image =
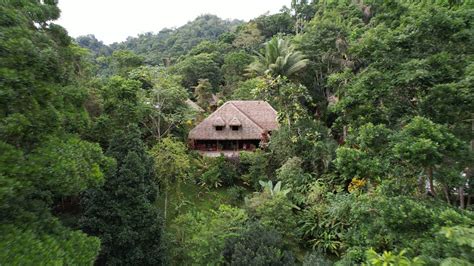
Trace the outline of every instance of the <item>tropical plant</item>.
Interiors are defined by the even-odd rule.
[[[405,256],[406,250],[402,250],[399,254],[395,254],[389,251],[384,251],[380,256],[374,249],[369,249],[366,253],[367,259],[366,263],[362,265],[373,266],[405,266],[414,265],[412,266],[424,265],[423,261],[419,258],[415,258],[411,260]]]
[[[265,50],[264,54],[257,53],[255,57],[255,61],[248,66],[247,70],[250,74],[259,75],[283,76],[290,77],[305,68],[309,61],[301,52],[295,50],[295,47],[287,40],[278,37],[274,37],[265,44]]]
[[[281,189],[281,181],[278,181],[273,187],[273,182],[271,181],[265,182],[261,180],[260,179],[259,184],[262,186],[264,193],[267,193],[272,197],[279,195],[287,196],[286,195],[292,190],[290,189]]]

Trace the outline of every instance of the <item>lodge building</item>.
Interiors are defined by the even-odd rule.
[[[193,149],[197,150],[206,155],[214,155],[222,153],[226,155],[231,156],[243,150],[252,151],[260,146],[265,145],[268,141],[272,131],[278,129],[277,113],[266,101],[228,101],[220,107],[190,131],[188,137],[190,145]]]

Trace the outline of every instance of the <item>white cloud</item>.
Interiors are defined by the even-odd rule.
[[[93,34],[99,39],[108,44],[125,40],[129,36],[135,36],[140,33],[151,32],[156,32],[166,27],[178,27],[202,14],[214,14],[225,19],[235,19],[248,20],[256,17],[268,11],[272,13],[279,11],[281,7],[290,5],[291,0],[173,0],[169,1],[159,0],[65,0],[59,0],[59,6],[62,11],[60,19],[56,22],[66,28],[71,36],[76,37],[80,35]]]

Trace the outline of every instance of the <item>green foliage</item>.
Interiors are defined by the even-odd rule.
[[[246,67],[252,62],[252,58],[247,52],[240,50],[242,51],[237,51],[226,54],[224,58],[224,62],[221,68],[223,77],[226,84],[226,86],[235,86],[237,82],[242,81],[244,77]]]
[[[237,171],[236,166],[222,155],[212,160],[211,159],[211,163],[203,174],[199,177],[199,181],[202,186],[212,187],[216,188],[223,185],[228,186],[232,185],[235,181],[237,177]]]
[[[330,99],[336,92],[329,86],[328,79],[330,75],[346,69],[352,70],[355,66],[356,61],[350,53],[350,41],[356,38],[360,33],[360,29],[363,25],[363,12],[362,7],[350,1],[333,1],[325,3],[318,1],[312,1],[312,3],[307,3],[310,1],[295,1],[294,7],[300,14],[300,20],[306,21],[311,19],[304,27],[303,33],[298,35],[294,38],[294,42],[297,49],[306,55],[311,62],[307,67],[305,72],[301,74],[301,82],[308,87],[310,93],[319,104],[319,111],[323,112],[325,106]]]
[[[443,227],[440,233],[443,234],[454,247],[451,249],[453,253],[448,255],[452,256],[445,259],[441,262],[441,265],[450,265],[454,264],[465,265],[470,265],[468,264],[474,260],[473,256],[474,242],[473,244],[474,231],[472,227],[455,226],[453,227]]]
[[[79,192],[91,187],[95,187],[103,183],[104,179],[104,174],[100,169],[108,169],[113,165],[113,161],[109,158],[103,156],[101,148],[96,144],[92,144],[74,137],[66,139],[52,138],[45,142],[31,153],[26,159],[30,162],[27,164],[28,170],[36,178],[30,181],[35,183],[36,188],[43,191],[45,197],[48,190],[52,195],[74,195]]]
[[[260,31],[263,36],[267,39],[272,37],[278,34],[289,34],[293,33],[294,29],[293,24],[294,26],[294,22],[289,12],[282,12],[271,15],[264,15],[260,16],[253,20],[257,25],[257,27]]]
[[[128,123],[139,123],[143,119],[145,112],[145,105],[139,100],[139,93],[141,89],[141,85],[139,81],[124,78],[117,76],[109,78],[99,92],[101,97],[99,104],[101,110],[99,114],[93,121],[93,126],[89,133],[90,138],[100,143],[102,147],[107,147],[110,138],[108,136],[113,135],[116,131],[123,130],[128,126]]]
[[[197,86],[200,79],[207,79],[211,84],[213,88],[218,88],[221,82],[222,76],[219,62],[217,62],[217,54],[211,53],[201,53],[196,55],[190,55],[186,57],[175,66],[176,72],[183,77],[182,84],[184,87],[189,89]]]
[[[308,111],[304,104],[311,104],[311,99],[306,88],[303,85],[290,82],[286,77],[279,76],[275,78],[266,77],[265,83],[259,83],[259,85],[265,85],[260,87],[256,87],[253,92],[256,98],[265,100],[275,107],[278,113],[278,119],[281,124],[285,124],[289,126],[301,120],[308,118]]]
[[[391,144],[390,139],[392,132],[383,125],[375,125],[369,123],[362,126],[358,129],[350,132],[345,146],[339,147],[336,152],[337,156],[335,161],[335,165],[340,174],[346,179],[359,178],[367,179],[373,181],[379,181],[390,174],[390,158],[391,154],[390,149]]]
[[[247,191],[244,187],[238,186],[233,186],[227,189],[227,193],[229,197],[230,201],[231,204],[235,206],[239,206],[244,200],[246,193],[247,195]]]
[[[86,54],[84,50],[73,44],[65,29],[53,23],[59,16],[60,12],[55,1],[1,1],[0,10],[0,120],[0,263],[17,265],[24,264],[54,265],[71,264],[92,265],[101,245],[98,239],[64,226],[51,212],[63,197],[75,197],[85,189],[103,184],[104,178],[113,162],[102,154],[101,148],[96,144],[81,140],[80,136],[88,129],[90,120],[83,106],[87,95],[81,83],[84,66],[81,60]]]
[[[208,79],[199,79],[198,82],[197,86],[195,86],[194,93],[195,99],[196,97],[196,102],[199,106],[205,110],[209,110],[210,108],[210,103],[212,99],[212,86]]]
[[[140,34],[137,38],[130,37],[124,42],[111,45],[112,49],[126,49],[131,50],[145,58],[145,62],[154,65],[163,64],[163,61],[173,61],[179,57],[186,54],[193,48],[203,41],[216,41],[242,23],[241,21],[235,20],[230,21],[221,19],[214,15],[205,14],[200,16],[184,25],[175,29],[166,28],[161,30],[156,34],[150,33]]]
[[[93,34],[89,34],[89,35],[80,36],[76,38],[76,41],[80,47],[86,48],[90,50],[94,53],[95,56],[110,56],[112,52],[110,47],[106,45],[101,41],[96,38]]]
[[[336,147],[335,141],[330,138],[329,131],[321,122],[306,119],[298,121],[290,127],[285,125],[281,126],[279,130],[273,133],[269,146],[272,153],[272,159],[276,161],[278,166],[286,162],[289,158],[296,157],[300,157],[303,161],[302,166],[305,171],[313,173],[317,175],[321,175],[327,172],[330,168],[331,162],[335,156],[334,152]]]
[[[245,184],[250,186],[256,189],[260,189],[259,181],[262,180],[268,179],[267,176],[268,159],[266,154],[261,150],[257,150],[254,152],[246,152],[244,151],[239,154],[239,170],[240,178]]]
[[[232,91],[231,99],[234,100],[252,100],[256,99],[257,95],[255,95],[257,91],[254,89],[259,88],[266,86],[266,82],[264,78],[257,77],[240,82],[235,86],[237,86],[233,92]]]
[[[170,228],[173,238],[173,245],[172,254],[174,261],[180,264],[192,264],[201,265],[206,264],[215,265],[223,262],[222,250],[224,249],[226,239],[238,236],[243,229],[248,218],[247,214],[243,210],[225,205],[221,205],[218,210],[211,210],[204,212],[191,212],[178,216],[173,222]]]
[[[363,265],[372,265],[376,266],[381,265],[386,265],[390,266],[399,265],[424,265],[423,261],[419,258],[415,258],[411,260],[403,255],[407,252],[403,250],[398,254],[394,254],[391,252],[384,252],[380,255],[376,253],[373,249],[369,249],[366,253],[367,259],[367,263]]]
[[[414,117],[411,122],[407,124],[397,136],[397,142],[394,147],[394,153],[403,160],[406,160],[414,164],[422,167],[426,167],[441,163],[444,157],[456,152],[459,152],[461,144],[459,140],[445,128],[440,125],[438,125],[423,117]]]
[[[42,225],[37,222],[19,227],[14,225],[2,223],[0,227],[0,262],[18,265],[23,264],[56,265],[73,264],[92,265],[99,251],[100,245],[100,240],[94,237],[90,237],[79,231],[72,231],[62,226],[57,219],[51,219],[48,224]]]
[[[109,60],[110,68],[113,73],[121,76],[126,77],[131,70],[140,66],[143,64],[144,58],[138,55],[137,55],[130,51],[126,50],[118,50],[113,52]]]
[[[281,237],[277,231],[270,230],[258,224],[250,223],[245,230],[240,235],[226,239],[225,247],[222,253],[226,264],[233,265],[295,265],[295,260],[294,255],[284,243]]]
[[[82,227],[87,233],[100,237],[102,241],[102,250],[97,261],[101,263],[118,264],[122,263],[131,264],[137,263],[147,265],[164,264],[164,253],[162,239],[162,218],[157,208],[152,205],[156,198],[157,191],[154,179],[153,159],[147,155],[136,126],[130,126],[126,131],[117,133],[112,140],[107,154],[117,159],[117,168],[107,175],[105,185],[101,188],[88,190],[82,200],[84,212],[81,222]]]
[[[152,144],[164,137],[172,133],[177,133],[185,127],[185,122],[193,117],[194,113],[185,102],[188,100],[189,94],[187,90],[181,86],[181,78],[170,73],[165,69],[154,67],[141,67],[129,72],[130,79],[140,81],[142,85],[142,89],[137,89],[138,101],[137,106],[143,109],[143,115],[140,121],[145,130],[146,136]]]
[[[178,141],[169,137],[167,137],[160,140],[161,141],[151,149],[150,153],[154,160],[155,172],[154,178],[158,181],[165,195],[164,218],[167,219],[168,203],[168,193],[171,189],[172,185],[175,184],[179,193],[180,193],[179,189],[181,184],[186,182],[191,168],[191,164],[190,159],[187,153],[187,149],[184,143]]]
[[[250,74],[261,75],[270,75],[274,77],[281,76],[291,77],[291,76],[305,68],[309,61],[305,57],[301,52],[295,50],[295,47],[290,44],[287,40],[275,37],[265,44],[265,50],[264,54],[257,53],[253,63],[249,65],[247,70]]]
[[[236,36],[233,41],[233,46],[249,51],[256,50],[261,43],[263,42],[264,38],[261,33],[261,32],[258,28],[256,23],[250,22],[239,26]]]
[[[188,176],[190,169],[190,161],[185,144],[173,138],[168,137],[162,139],[159,143],[152,148],[150,152],[154,160],[156,177],[166,191],[173,183],[185,182]]]
[[[289,197],[294,203],[300,205],[306,203],[306,195],[309,191],[311,183],[313,182],[313,178],[310,174],[303,172],[302,165],[303,161],[298,157],[292,157],[285,162],[276,172],[277,181],[278,180],[291,190]]]
[[[325,258],[323,254],[319,252],[315,252],[313,251],[305,256],[303,262],[303,266],[310,266],[314,265],[321,266],[332,266],[334,263],[326,258]]]
[[[92,35],[78,37],[75,44],[65,30],[52,22],[61,14],[55,1],[25,1],[2,1],[0,11],[0,264],[94,264],[259,265],[332,265],[335,259],[338,265],[470,265],[473,260],[472,173],[472,112],[474,108],[473,21],[473,8],[469,1],[320,1],[296,0],[276,14],[265,14],[247,23],[223,20],[213,15],[204,15],[177,29],[164,29],[156,34],[147,33],[107,47]],[[280,128],[271,132],[270,142],[254,152],[241,152],[238,163],[224,158],[202,158],[197,152],[189,154],[184,143],[188,128],[197,119],[186,103],[193,89],[198,103],[208,111],[212,93],[224,100],[266,100],[277,110]],[[164,241],[171,243],[170,262],[166,261]],[[74,220],[80,220],[80,226],[88,235],[65,226],[79,226]],[[224,203],[245,206],[245,210],[223,205],[217,210],[213,209]],[[155,205],[164,207],[164,221]],[[169,198],[173,204],[166,218]],[[247,80],[246,71],[257,77]],[[249,53],[261,50],[254,59]],[[197,182],[183,182],[192,176]],[[107,158],[100,147],[107,150]]]
[[[279,181],[274,187],[271,181],[266,182],[260,181],[263,191],[261,192],[255,192],[253,196],[249,198],[246,198],[246,205],[252,215],[259,219],[260,223],[264,226],[280,232],[289,242],[293,241],[296,236],[296,217],[292,210],[297,207],[291,203],[291,201],[286,197],[290,190],[281,188],[282,184]]]

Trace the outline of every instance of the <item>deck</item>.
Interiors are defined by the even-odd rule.
[[[234,157],[238,157],[240,152],[240,151],[229,150],[213,151],[206,151],[200,150],[198,151],[201,155],[209,157],[218,157],[222,154],[226,157],[230,157],[228,158]]]

